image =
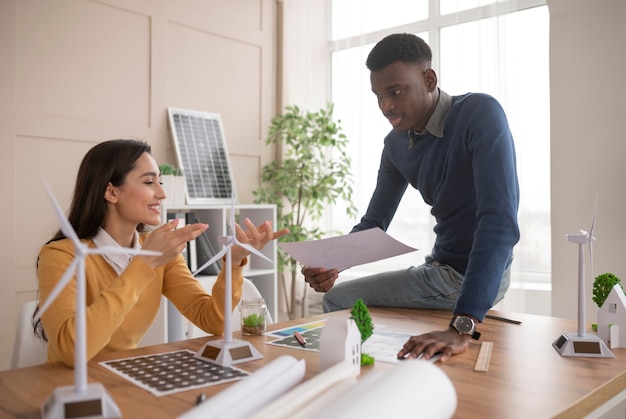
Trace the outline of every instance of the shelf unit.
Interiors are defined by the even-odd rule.
[[[277,259],[277,246],[276,241],[270,241],[261,251],[272,263],[262,259],[255,255],[249,255],[248,262],[242,274],[254,283],[267,303],[268,310],[274,319],[278,319],[278,300],[276,263]],[[190,214],[200,222],[210,224],[206,234],[216,252],[223,248],[218,241],[219,236],[230,234],[229,226],[231,206],[223,204],[207,205],[162,206],[163,222],[172,217],[184,218]],[[159,313],[153,324],[142,340],[141,346],[185,339],[186,321],[173,305],[163,297]],[[269,219],[276,227],[276,206],[271,204],[239,204],[234,206],[237,219],[249,218],[256,226]],[[187,249],[187,257],[190,262],[192,271],[197,267],[195,260],[191,253],[197,248],[192,242]],[[198,281],[207,277],[198,275]]]

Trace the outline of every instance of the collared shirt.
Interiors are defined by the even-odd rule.
[[[418,139],[428,133],[429,133],[438,138],[442,138],[444,134],[444,125],[448,114],[452,105],[452,98],[447,93],[440,89],[439,90],[439,96],[437,104],[433,113],[429,119],[423,131],[419,132],[413,130],[409,130],[409,150],[413,147]]]
[[[124,271],[132,259],[132,255],[129,253],[120,253],[118,254],[103,254],[102,256],[117,273],[119,275]],[[93,239],[93,242],[100,248],[108,246],[123,248],[102,228],[100,228],[97,234]],[[141,249],[138,233],[136,230],[133,237],[133,249]]]

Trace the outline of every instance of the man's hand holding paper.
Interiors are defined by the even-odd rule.
[[[340,236],[304,242],[293,242],[279,243],[280,247],[303,266],[302,272],[310,286],[317,291],[325,292],[332,288],[339,272],[348,268],[411,252],[418,250],[396,240],[379,228],[374,228]]]

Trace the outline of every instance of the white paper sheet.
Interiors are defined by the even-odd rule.
[[[448,376],[436,365],[420,360],[408,360],[386,371],[371,371],[356,383],[342,392],[331,392],[337,396],[331,400],[325,399],[320,404],[319,399],[309,403],[306,410],[292,416],[291,419],[311,419],[324,418],[343,419],[366,418],[393,418],[414,417],[438,419],[452,418],[457,408],[457,396],[455,388]]]
[[[201,404],[192,408],[178,418],[183,419],[199,419],[219,417],[233,419],[245,418],[283,394],[301,382],[304,377],[306,365],[304,360],[298,360],[286,354],[277,358],[265,366],[210,398]]]
[[[327,269],[335,268],[340,271],[352,267],[419,250],[406,245],[396,240],[379,228],[374,228],[341,236],[302,242],[287,242],[277,244],[286,252],[304,266],[315,267],[323,267]]]
[[[316,400],[326,392],[330,392],[336,395],[336,386],[340,383],[349,383],[350,386],[356,384],[356,379],[360,371],[360,366],[356,367],[347,361],[343,361],[305,381],[264,407],[247,419],[264,419],[268,418],[277,419],[289,419],[300,413],[314,400]]]

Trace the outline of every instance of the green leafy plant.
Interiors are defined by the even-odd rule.
[[[611,273],[604,273],[597,276],[595,279],[593,286],[593,301],[597,304],[598,308],[602,306],[613,288],[617,284],[619,284],[623,291],[620,278]],[[597,331],[597,324],[593,322],[592,327],[593,331]]]
[[[324,234],[316,224],[320,221],[328,205],[343,201],[347,215],[355,218],[358,212],[352,201],[353,185],[351,175],[351,160],[347,154],[346,149],[348,142],[340,127],[340,121],[335,122],[332,115],[334,106],[330,104],[316,112],[301,111],[297,106],[287,106],[283,113],[273,118],[265,144],[275,144],[279,155],[276,160],[263,167],[261,178],[261,186],[254,191],[255,203],[269,203],[277,205],[277,228],[290,228],[290,233],[280,238],[281,242],[296,242],[320,239]],[[298,285],[298,262],[279,249],[277,266],[283,281],[283,290],[289,318],[296,318],[295,309]],[[291,297],[287,295],[287,274],[291,277]],[[305,301],[307,287],[303,286],[302,302]]]
[[[158,166],[160,167],[159,168],[161,175],[173,175],[175,170],[176,170],[173,165],[167,164],[162,164]]]
[[[373,322],[368,309],[362,299],[357,299],[351,310],[351,317],[355,322],[361,335],[361,343],[363,344],[373,333],[374,327]],[[361,356],[361,366],[374,365],[375,360],[372,356],[362,353]]]
[[[247,316],[243,319],[243,322],[244,326],[249,327],[256,327],[263,326],[265,322],[265,318],[263,315],[259,315],[259,314],[254,313]]]
[[[593,287],[593,301],[600,307],[601,307],[611,291],[616,284],[619,284],[623,291],[623,288],[620,283],[621,279],[611,273],[604,273],[597,276],[594,282]]]
[[[249,315],[242,318],[242,325],[241,330],[244,335],[261,335],[265,330],[265,316],[261,314],[253,313]]]

